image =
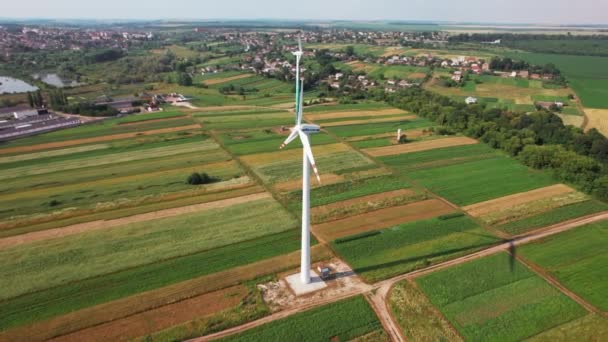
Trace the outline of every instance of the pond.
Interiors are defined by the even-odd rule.
[[[4,76],[0,76],[0,94],[13,93],[22,93],[30,91],[34,91],[38,89],[38,88],[29,84],[22,80],[11,77]]]

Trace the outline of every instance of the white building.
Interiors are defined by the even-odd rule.
[[[473,97],[469,97],[465,99],[466,104],[470,105],[471,104],[476,104],[478,102],[477,98]]]

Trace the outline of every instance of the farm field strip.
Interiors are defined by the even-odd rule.
[[[587,312],[576,303],[519,262],[511,260],[509,255],[504,252],[443,270],[418,278],[416,282],[434,305],[438,307],[466,339],[483,339],[518,340],[533,336],[543,331],[580,317]]]
[[[116,153],[102,157],[97,156],[88,158],[84,157],[75,160],[71,160],[49,163],[42,168],[38,165],[13,168],[0,171],[0,180],[23,177],[48,173],[64,171],[81,168],[92,167],[97,167],[105,165],[129,162],[153,158],[159,158],[195,152],[203,152],[220,148],[215,142],[210,140],[208,141],[198,142],[182,144],[175,146],[160,147],[141,151],[121,153]]]
[[[191,130],[196,130],[202,128],[198,123],[190,125],[158,129],[136,132],[105,135],[96,137],[62,141],[45,143],[36,145],[32,145],[9,147],[0,149],[0,155],[7,154],[45,150],[92,143],[126,139],[146,135],[154,135]]]
[[[418,152],[440,148],[451,147],[465,145],[471,145],[478,144],[477,140],[465,137],[450,137],[446,138],[436,139],[426,141],[395,145],[391,146],[374,148],[364,149],[363,151],[374,157],[380,157],[394,155],[398,154]]]
[[[68,148],[43,152],[20,154],[14,155],[12,156],[0,157],[0,164],[12,163],[22,161],[30,160],[34,160],[39,158],[43,158],[61,156],[77,153],[93,151],[107,149],[111,147],[109,144],[98,144],[94,145],[89,145],[78,147]]]
[[[399,122],[408,120],[412,120],[418,117],[414,115],[405,115],[407,116],[393,117],[373,119],[357,120],[352,120],[329,122],[325,122],[320,126],[323,128],[327,127],[346,126],[354,125],[369,124],[391,122]]]
[[[113,321],[170,304],[177,303],[183,300],[237,285],[250,280],[295,267],[300,263],[300,251],[295,251],[279,256],[274,256],[240,266],[236,266],[223,271],[187,279],[177,283],[94,306],[72,312],[28,325],[21,326],[0,332],[0,339],[7,339],[12,340],[27,333],[37,340],[46,340],[56,336],[64,335],[101,324]],[[326,260],[331,254],[327,247],[315,244],[312,248],[313,261]]]
[[[385,138],[396,138],[396,132],[391,132],[389,133],[382,133],[366,136],[361,136],[351,137],[343,140],[350,142],[355,142],[369,140]],[[401,134],[405,134],[409,138],[418,138],[430,134],[422,129],[413,129],[411,130],[403,130]]]
[[[242,162],[254,167],[272,163],[278,160],[296,160],[302,158],[302,148],[290,150],[273,152],[248,155],[241,157]],[[312,146],[315,157],[327,154],[339,153],[349,151],[351,150],[348,145],[341,143],[336,143],[320,146]]]
[[[310,114],[304,114],[305,118],[311,120],[317,120],[336,119],[340,118],[361,117],[368,117],[389,115],[402,114],[407,114],[407,112],[400,109],[395,108],[393,109],[365,110],[349,111],[326,112]]]
[[[338,238],[374,230],[379,230],[399,224],[434,217],[454,211],[454,209],[442,201],[435,199],[430,199],[399,206],[381,209],[366,213],[348,217],[343,219],[315,225],[311,228],[315,235],[324,241],[332,241]]]
[[[330,127],[328,130],[339,137],[344,138],[349,138],[359,136],[367,136],[377,134],[385,133],[393,131],[396,135],[398,129],[406,130],[413,129],[430,127],[434,124],[427,120],[418,117],[414,119],[408,120],[391,122],[369,123],[354,125],[344,125],[344,122],[341,126]]]
[[[183,322],[213,314],[238,305],[247,294],[247,288],[241,285],[207,293],[175,303],[160,307],[124,318],[88,328],[52,339],[56,342],[78,342],[93,339],[97,340],[116,341],[131,340],[175,325]]]
[[[254,76],[253,74],[240,74],[242,75],[230,76],[232,77],[216,78],[212,79],[204,80],[204,83],[211,86],[211,85],[215,85],[243,79],[248,78],[250,78]]]
[[[535,201],[569,193],[576,191],[565,184],[556,184],[550,186],[529,191],[506,196],[499,198],[466,206],[462,208],[472,216],[477,217],[496,211],[502,210],[511,206],[515,206]]]
[[[315,224],[333,220],[341,219],[347,217],[372,211],[413,202],[417,200],[425,199],[428,196],[419,193],[411,189],[400,189],[387,192],[353,198],[345,201],[337,202],[322,206],[318,206],[311,209],[311,223]]]
[[[10,276],[3,279],[0,283],[4,290],[1,296],[5,299],[82,279],[93,277],[192,253],[209,250],[268,235],[288,231],[296,227],[297,222],[273,199],[262,199],[219,209],[214,209],[150,221],[130,223],[120,229],[102,230],[68,236],[63,238],[37,242],[0,250],[3,262],[0,262],[0,269]],[[45,250],[46,263],[39,263],[41,250]],[[62,255],[75,255],[67,260],[62,260]],[[171,231],[165,228],[172,227]]]
[[[0,249],[7,248],[38,241],[60,238],[71,235],[99,230],[104,230],[122,226],[126,226],[133,223],[149,221],[194,213],[206,210],[219,209],[234,205],[258,200],[271,198],[270,194],[264,192],[256,194],[248,195],[216,201],[175,208],[168,209],[109,220],[102,220],[94,221],[53,229],[30,233],[4,238],[0,238]]]
[[[185,119],[191,117],[187,115],[179,115],[181,116],[168,117],[155,119],[139,120],[140,121],[127,122],[119,123],[118,126],[138,126],[145,125],[151,123],[166,122],[170,122],[176,120],[180,120]]]
[[[607,135],[608,133],[608,109],[598,109],[584,108],[585,114],[588,119],[587,125],[583,129],[588,130],[591,128],[595,128],[599,130],[602,134]]]
[[[344,182],[345,178],[344,176],[330,173],[323,173],[322,179],[322,183],[320,185],[317,181],[316,176],[310,176],[310,183],[311,189]],[[288,192],[297,190],[302,188],[302,178],[280,182],[273,184],[273,188],[281,192]]]
[[[400,224],[381,230],[373,232],[353,235],[332,242],[332,248],[351,265],[356,273],[369,282],[374,282],[393,277],[448,260],[457,258],[492,246],[500,242],[498,238],[488,233],[466,216],[447,218],[440,216],[435,218],[419,220]],[[416,210],[416,214],[420,214],[420,210]]]
[[[382,326],[374,312],[366,300],[361,296],[357,296],[306,311],[250,329],[238,334],[228,336],[218,341],[262,341],[277,340],[286,341],[305,340],[311,336],[315,336],[319,341],[334,338],[341,340],[350,340],[377,330],[381,330]]]

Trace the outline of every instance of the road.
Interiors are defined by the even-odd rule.
[[[209,341],[237,333],[316,307],[334,302],[357,295],[365,295],[376,312],[382,324],[392,341],[399,342],[406,341],[397,323],[393,320],[387,299],[391,289],[397,282],[418,277],[443,269],[511,249],[515,246],[526,244],[538,240],[581,226],[608,219],[608,211],[606,211],[545,227],[514,238],[509,241],[471,254],[398,276],[373,284],[371,290],[355,291],[341,296],[279,312],[263,318],[213,334],[189,340],[195,342]],[[589,311],[598,311],[594,307],[553,280],[557,288],[564,293],[578,302]]]

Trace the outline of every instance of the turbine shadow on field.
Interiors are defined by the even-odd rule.
[[[456,248],[434,253],[416,257],[408,258],[401,259],[385,263],[363,267],[357,268],[353,271],[358,272],[367,272],[376,270],[384,268],[393,267],[402,264],[420,261],[431,258],[439,257],[461,252],[469,251],[473,249],[480,249],[484,247],[488,247],[498,244],[495,242],[490,243],[486,243],[474,245],[469,246],[460,248]]]

